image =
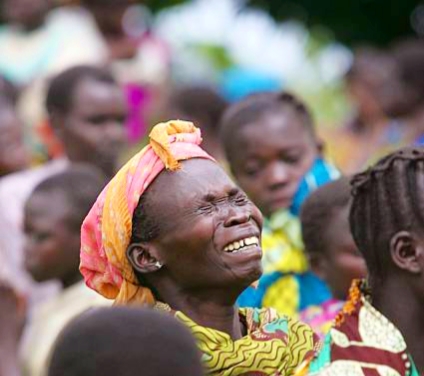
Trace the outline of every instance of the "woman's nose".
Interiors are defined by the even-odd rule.
[[[228,210],[224,224],[225,227],[228,227],[240,225],[249,221],[251,217],[251,215],[250,211],[245,208],[232,208]]]

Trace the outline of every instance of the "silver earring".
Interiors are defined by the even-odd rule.
[[[156,269],[161,269],[163,266],[163,264],[158,261],[157,260],[155,264],[154,265],[158,268]]]

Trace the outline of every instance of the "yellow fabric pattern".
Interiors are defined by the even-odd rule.
[[[291,317],[298,317],[299,295],[299,285],[295,279],[292,275],[287,275],[279,279],[272,285],[267,289],[264,295],[263,300],[263,307],[275,307],[278,312],[282,312],[287,315]]]
[[[203,355],[203,360],[209,375],[215,376],[258,375],[270,375],[279,376],[292,375],[298,366],[306,359],[313,356],[319,345],[317,338],[308,326],[293,320],[285,316],[281,316],[271,309],[240,309],[240,316],[246,323],[248,334],[239,340],[233,341],[228,334],[198,325],[182,313],[176,311],[175,316],[185,324],[192,332]]]

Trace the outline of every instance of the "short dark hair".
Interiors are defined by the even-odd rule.
[[[348,208],[351,201],[350,178],[343,177],[339,179],[324,185],[320,187],[309,196],[302,206],[300,218],[302,230],[302,234],[305,250],[309,253],[325,253],[327,249],[328,243],[327,242],[331,224],[335,214],[342,209]]]
[[[68,222],[75,230],[79,230],[84,219],[95,202],[101,191],[107,183],[107,178],[101,171],[90,165],[76,164],[71,166],[64,171],[51,176],[44,180],[35,187],[32,194],[60,192],[64,194],[66,198],[66,202],[72,210]]]
[[[314,120],[306,104],[293,94],[286,92],[274,93],[276,92],[267,92],[265,93],[258,93],[250,95],[244,99],[230,106],[224,113],[220,126],[221,139],[228,159],[230,159],[234,141],[237,137],[236,133],[246,125],[257,121],[265,115],[271,112],[288,109],[294,111],[300,119],[305,128],[315,137]]]
[[[151,310],[132,307],[112,307],[92,310],[82,315],[70,323],[63,331],[56,342],[49,368],[48,376],[90,376],[94,375],[111,376],[133,376],[141,373],[146,376],[160,375],[164,376],[183,375],[202,376],[203,372],[199,354],[194,339],[186,328],[173,317]]]
[[[224,112],[227,107],[227,103],[223,97],[218,92],[207,86],[186,86],[178,88],[171,94],[171,104],[185,114],[189,118],[186,120],[192,120],[191,117],[204,120],[203,126],[206,127],[206,131],[218,134],[219,127],[219,123]]]
[[[116,81],[110,72],[104,69],[98,67],[81,65],[73,67],[62,72],[52,79],[48,88],[45,105],[50,116],[53,112],[68,113],[72,107],[73,97],[74,93],[80,82],[87,79],[109,84],[117,85]]]
[[[366,262],[371,278],[375,281],[381,281],[386,277],[390,260],[390,241],[395,234],[403,230],[424,233],[424,199],[422,182],[424,177],[424,148],[403,148],[390,154],[382,159],[374,166],[362,173],[355,175],[352,181],[353,197],[350,215],[350,224],[353,237]]]

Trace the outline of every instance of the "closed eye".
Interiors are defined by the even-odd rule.
[[[198,208],[198,212],[200,212],[202,214],[208,214],[212,212],[213,212],[214,208],[215,207],[211,204],[207,204],[209,205],[204,205]]]
[[[249,200],[246,195],[240,195],[234,198],[234,202],[238,205],[243,205],[249,203]]]

